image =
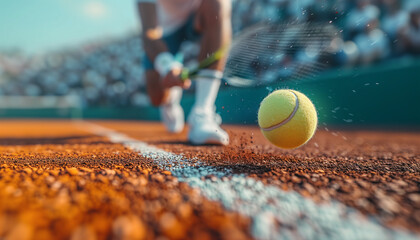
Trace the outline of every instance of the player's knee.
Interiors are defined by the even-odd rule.
[[[159,106],[163,104],[164,100],[164,92],[161,85],[160,86],[159,75],[156,71],[147,71],[146,73],[147,87],[147,92],[149,97],[150,103],[154,106]]]
[[[163,91],[152,91],[149,89],[148,93],[150,101],[150,102],[153,106],[157,107],[163,104],[165,99]]]
[[[163,99],[158,97],[155,97],[150,95],[149,97],[150,101],[153,106],[157,107],[163,104]]]
[[[206,17],[212,20],[212,21],[220,19],[230,19],[231,13],[231,1],[229,0],[207,0],[202,3],[206,5],[203,7]]]

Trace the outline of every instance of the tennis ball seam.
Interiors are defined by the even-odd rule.
[[[279,123],[276,124],[270,127],[265,128],[261,127],[262,130],[267,131],[271,131],[276,129],[284,125],[290,121],[295,115],[299,107],[299,99],[297,95],[292,91],[289,90],[289,92],[290,92],[294,95],[295,99],[295,106],[293,110],[289,116],[285,119]]]

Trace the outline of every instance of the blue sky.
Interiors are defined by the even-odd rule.
[[[94,41],[96,39],[103,39],[107,37],[117,37],[138,29],[138,22],[136,13],[134,0],[27,0],[0,1],[0,51],[15,48],[21,49],[28,54],[41,53],[65,47],[77,47],[78,44]]]

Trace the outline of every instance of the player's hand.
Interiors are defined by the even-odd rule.
[[[175,67],[171,69],[166,76],[162,78],[162,84],[164,88],[170,88],[175,86],[179,86],[185,89],[186,89],[190,88],[191,84],[191,80],[189,79],[185,79],[184,81],[181,77],[182,68],[180,67]]]

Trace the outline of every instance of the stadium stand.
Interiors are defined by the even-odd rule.
[[[331,43],[330,56],[326,59],[317,59],[328,63],[330,68],[346,67],[358,65],[365,65],[420,53],[420,5],[418,0],[361,0],[353,1],[337,0],[333,1],[325,0],[263,0],[259,1],[245,0],[235,0],[233,10],[233,28],[236,33],[248,26],[261,21],[276,22],[324,22],[336,26],[341,34]],[[110,107],[129,106],[141,107],[150,105],[145,91],[144,70],[141,63],[144,52],[138,34],[131,34],[120,39],[92,44],[75,49],[50,53],[44,56],[23,57],[17,53],[0,53],[0,96],[60,96],[75,95],[82,99],[82,106],[106,106]],[[194,58],[199,50],[197,45],[187,42],[181,47],[189,66],[196,64]],[[298,61],[304,61],[309,58],[304,51],[298,51],[294,54],[283,58],[278,66],[291,66]],[[293,68],[273,69],[275,78],[286,77]]]

